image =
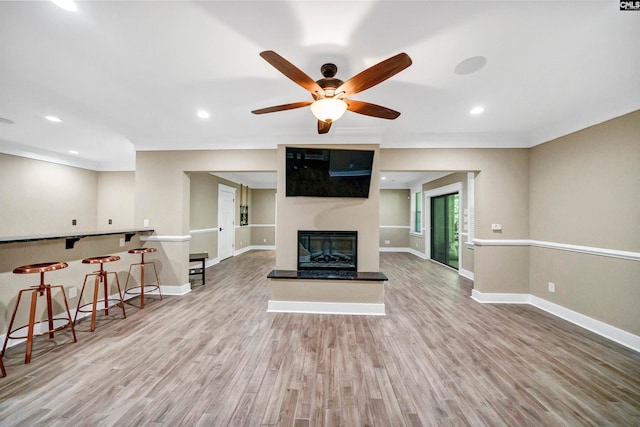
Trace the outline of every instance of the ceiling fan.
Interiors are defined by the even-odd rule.
[[[387,119],[396,119],[401,113],[372,103],[349,99],[349,97],[372,87],[388,79],[413,64],[411,58],[405,53],[400,53],[368,68],[344,82],[334,77],[337,71],[337,65],[329,63],[322,65],[321,70],[323,77],[319,80],[315,81],[301,70],[274,51],[262,51],[260,56],[291,80],[311,93],[313,100],[292,103],[253,110],[252,114],[263,114],[299,108],[308,106],[316,117],[318,133],[323,135],[329,131],[333,122],[341,117],[346,110],[369,116]]]

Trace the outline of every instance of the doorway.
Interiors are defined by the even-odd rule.
[[[219,184],[218,191],[218,259],[221,261],[234,255],[235,237],[235,224],[234,220],[235,210],[235,188]]]
[[[459,193],[448,194],[431,197],[431,259],[456,269],[459,269],[459,234],[458,230],[459,206]]]

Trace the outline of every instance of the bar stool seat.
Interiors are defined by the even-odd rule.
[[[145,262],[144,255],[150,253],[155,252],[158,250],[152,247],[146,248],[138,248],[129,250],[128,253],[133,254],[141,254],[141,262],[139,263],[131,264],[129,270],[125,287],[125,294],[136,295],[140,295],[140,308],[143,309],[145,304],[145,295],[157,290],[161,301],[162,297],[159,281],[156,268],[154,262]],[[129,279],[131,278],[131,271],[134,266],[140,266],[140,285],[128,288]],[[155,284],[145,284],[145,265],[152,265],[156,280]]]
[[[30,363],[32,349],[33,337],[48,334],[50,338],[54,338],[54,332],[58,331],[68,326],[70,327],[74,342],[78,342],[75,333],[64,288],[62,285],[52,285],[44,283],[44,276],[45,272],[49,272],[69,267],[66,262],[48,262],[18,267],[13,270],[13,274],[27,274],[40,273],[40,285],[20,290],[18,296],[0,357],[4,356],[7,345],[9,339],[27,339],[25,355],[25,364]],[[27,324],[13,329],[13,325],[19,308],[22,296],[24,292],[31,293],[29,320]],[[54,317],[52,301],[52,290],[60,290],[66,311],[67,317]],[[37,308],[38,297],[46,294],[47,318],[37,321],[35,319]],[[48,330],[35,332],[35,325],[48,323]],[[27,329],[26,335],[18,335],[23,329]]]
[[[95,331],[96,311],[104,311],[105,316],[109,314],[110,302],[114,302],[122,308],[123,316],[126,320],[126,314],[124,305],[124,301],[118,277],[115,272],[106,272],[102,266],[106,263],[120,260],[120,257],[116,255],[108,255],[105,256],[92,257],[81,260],[83,264],[100,264],[100,270],[85,275],[82,289],[78,298],[78,305],[74,319],[74,324],[76,323],[78,312],[91,313],[91,332]],[[92,302],[82,304],[82,297],[85,291],[87,281],[90,276],[95,276]],[[118,299],[113,298],[109,298],[108,275],[112,273],[115,277],[118,291]],[[99,302],[100,282],[103,282],[103,293],[102,298]]]

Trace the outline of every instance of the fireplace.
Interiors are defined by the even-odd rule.
[[[357,231],[306,231],[298,230],[298,271],[308,271],[357,272]]]

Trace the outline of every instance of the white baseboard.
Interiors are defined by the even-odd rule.
[[[379,251],[382,252],[394,252],[392,253],[399,252],[409,252],[409,248],[403,247],[388,247],[384,246],[386,247],[379,247]]]
[[[472,281],[474,281],[474,272],[473,272],[460,268],[458,271],[460,276],[464,277]]]
[[[318,314],[332,314],[355,315],[385,315],[385,304],[361,303],[318,302],[290,301],[279,301],[269,300],[267,312],[297,313]]]
[[[478,302],[483,303],[505,303],[522,304],[526,304],[530,303],[529,294],[509,293],[483,293],[476,290],[472,288],[472,293],[471,298]]]
[[[276,247],[271,245],[251,245],[253,246],[248,246],[242,249],[235,251],[234,252],[234,256],[236,256],[252,250],[276,250]]]
[[[640,352],[640,336],[638,336],[608,324],[559,305],[530,294],[515,294],[483,293],[473,289],[471,298],[481,303],[502,303],[529,304],[542,310],[568,321],[635,351]]]
[[[160,288],[163,296],[167,295],[170,296],[181,296],[185,295],[191,291],[191,283],[187,283],[180,286],[180,285],[171,286],[161,285]],[[148,294],[155,294],[152,292]]]

